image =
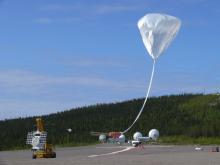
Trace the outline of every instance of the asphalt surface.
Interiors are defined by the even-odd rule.
[[[107,145],[88,146],[86,147],[62,148],[56,148],[57,158],[53,159],[39,159],[33,160],[31,151],[10,151],[0,152],[0,165],[220,165],[220,152],[211,152],[211,146],[203,146],[202,150],[196,151],[194,146],[171,146],[151,145],[147,145],[142,148],[135,148],[128,146]]]

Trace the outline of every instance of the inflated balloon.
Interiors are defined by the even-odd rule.
[[[159,14],[153,13],[155,14],[148,14],[141,18],[138,22],[138,27],[139,29],[145,46],[150,55],[153,59],[154,60],[153,65],[151,76],[145,99],[143,104],[137,116],[132,124],[125,130],[121,133],[127,133],[125,132],[129,131],[139,118],[144,108],[148,98],[150,91],[154,74],[156,59],[164,52],[175,37],[177,34],[179,30],[181,25],[181,21],[178,18],[171,16],[163,14]]]
[[[147,14],[138,21],[138,27],[140,31],[144,44],[150,55],[153,59],[156,59],[164,52],[175,37],[179,30],[181,25],[181,23],[179,19],[175,17],[163,14]]]

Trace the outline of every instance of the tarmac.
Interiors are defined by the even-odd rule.
[[[30,150],[12,151],[6,151],[0,152],[0,165],[220,165],[220,152],[211,152],[212,146],[190,146],[162,145],[145,145],[144,148],[136,148],[129,146],[119,146],[115,144],[103,144],[99,145],[82,147],[60,148],[56,148],[57,158],[44,159],[40,159],[32,160],[32,153]]]

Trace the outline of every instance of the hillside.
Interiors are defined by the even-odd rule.
[[[130,138],[135,131],[140,131],[145,134],[152,128],[157,128],[160,132],[161,136],[179,136],[183,135],[189,137],[216,137],[220,136],[220,96],[216,94],[209,95],[195,94],[186,94],[182,95],[175,95],[149,98],[144,111],[139,120],[126,136]],[[67,144],[75,145],[85,143],[93,143],[97,141],[97,137],[93,137],[89,135],[89,131],[100,131],[104,132],[113,131],[122,131],[131,124],[136,116],[143,102],[143,99],[135,99],[130,101],[108,104],[101,104],[74,109],[54,114],[47,115],[42,117],[45,122],[45,126],[48,133],[49,142],[59,145],[69,145]],[[0,150],[20,148],[26,148],[25,141],[27,132],[34,130],[35,121],[35,117],[30,117],[28,118],[23,118],[1,121],[0,122]],[[72,128],[72,133],[67,133],[66,128]]]

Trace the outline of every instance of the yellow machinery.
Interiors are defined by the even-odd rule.
[[[53,149],[53,146],[50,144],[46,144],[45,143],[44,148],[43,150],[37,150],[33,152],[33,156],[32,157],[33,159],[40,158],[56,158],[56,154]]]
[[[36,120],[37,126],[37,131],[29,132],[28,131],[27,140],[26,144],[28,144],[32,145],[33,156],[32,157],[33,159],[40,158],[56,158],[56,153],[55,153],[52,145],[51,144],[47,144],[46,137],[47,139],[47,132],[44,131],[44,129],[43,122],[41,118],[37,118]]]

